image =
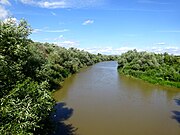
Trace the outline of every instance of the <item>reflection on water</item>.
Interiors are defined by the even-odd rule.
[[[173,115],[172,118],[175,119],[179,124],[180,122],[180,112],[178,111],[172,111]]]
[[[121,83],[121,85],[124,85],[125,89],[129,90],[133,89],[132,90],[138,91],[144,95],[142,96],[146,96],[146,97],[150,96],[155,92],[160,92],[164,93],[167,97],[168,99],[172,99],[175,96],[180,92],[180,89],[176,88],[167,87],[158,85],[151,84],[138,79],[136,79],[128,77],[122,75],[118,77],[121,79],[119,79]]]
[[[180,111],[172,111],[173,114],[172,117],[174,119],[180,124]],[[175,99],[176,104],[180,106],[180,99]]]
[[[55,130],[54,131],[51,135],[75,135],[75,131],[78,129],[76,129],[70,124],[68,124],[64,123],[64,121],[69,119],[72,115],[73,113],[73,109],[71,108],[65,107],[66,104],[64,103],[57,103],[54,108],[55,110],[51,115],[51,119],[54,125],[52,126],[55,126]]]
[[[117,62],[103,62],[95,65],[91,67],[84,69],[80,72],[78,74],[74,75],[66,80],[62,89],[54,93],[54,98],[58,101],[62,101],[66,102],[68,106],[72,107],[74,110],[73,115],[68,120],[69,123],[78,128],[77,134],[84,135],[180,135],[180,129],[179,125],[171,116],[173,110],[179,111],[180,107],[175,104],[174,99],[180,98],[180,89],[170,88],[153,85],[137,79],[134,79],[123,76],[120,76],[117,70]]]
[[[180,106],[180,99],[175,99],[176,104]]]

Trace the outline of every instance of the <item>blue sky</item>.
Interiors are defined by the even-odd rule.
[[[180,0],[8,0],[0,0],[0,19],[5,19],[9,16],[16,18],[18,20],[22,18],[26,19],[34,30],[30,37],[35,41],[55,43],[60,46],[69,47],[74,47],[88,51],[92,53],[96,53],[99,52],[105,54],[121,54],[121,53],[131,49],[136,49],[140,51],[151,51],[159,53],[168,52],[172,54],[180,55]]]

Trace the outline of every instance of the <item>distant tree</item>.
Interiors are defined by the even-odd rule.
[[[180,60],[175,56],[167,54],[169,53],[159,54],[144,52],[137,52],[136,50],[132,50],[122,54],[119,58],[118,56],[118,68],[120,72],[126,75],[129,75],[140,78],[153,83],[159,83],[164,85],[168,85],[178,87],[180,87],[180,65]]]

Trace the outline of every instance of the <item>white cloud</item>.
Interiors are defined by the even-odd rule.
[[[68,32],[70,30],[66,29],[62,29],[58,30],[43,30],[43,32],[55,33],[59,33]]]
[[[128,11],[133,12],[169,12],[167,13],[171,12],[175,12],[172,10],[168,9],[164,10],[166,9],[162,10],[158,9],[150,9],[136,8],[108,8],[104,10],[115,11],[126,11],[130,12]]]
[[[85,48],[79,48],[79,49],[87,51],[94,54],[100,53],[103,54],[116,55],[114,54],[119,55],[130,50],[136,49],[132,47],[125,47],[115,48],[108,46],[106,47],[99,47]]]
[[[56,8],[67,8],[68,7],[66,3],[67,2],[61,1],[53,1],[55,2],[48,1],[50,2],[46,1],[41,1],[37,3],[39,4],[38,5],[43,8],[53,8],[51,9]]]
[[[70,40],[65,38],[64,35],[60,34],[62,35],[57,36],[59,37],[51,38],[46,38],[41,40],[41,42],[46,42],[53,43],[59,46],[67,48],[74,47],[76,47],[77,48],[79,44],[79,42],[74,40]]]
[[[166,45],[166,43],[162,42],[158,42],[160,43],[156,43],[156,45]]]
[[[41,29],[35,29],[34,28],[33,33],[43,32],[52,33],[59,33],[68,32],[70,30],[68,29],[63,29],[55,30]]]
[[[4,7],[0,5],[0,19],[7,19],[5,18],[9,17],[9,11],[4,8]]]
[[[7,0],[0,0],[0,19],[4,20],[5,19],[9,17],[10,16],[10,12],[5,8],[5,6],[10,5],[12,4]]]
[[[64,35],[61,35],[57,38],[62,39],[64,38]]]
[[[94,20],[87,20],[83,22],[82,25],[84,25],[93,24],[94,22]]]
[[[43,31],[40,29],[32,29],[34,30],[31,32],[36,33]]]
[[[35,4],[35,1],[33,0],[18,0],[21,2],[25,4]]]
[[[146,49],[146,51],[148,51],[158,53],[162,53],[166,52],[170,54],[179,55],[180,55],[180,47],[174,46],[168,46],[166,47],[154,47]]]
[[[50,13],[54,16],[56,16],[56,13],[52,12]]]
[[[56,41],[56,42],[60,41],[65,40],[64,35],[60,35],[59,37],[51,39],[51,41]]]
[[[164,46],[159,47],[155,46],[150,48],[146,48],[130,47],[121,47],[117,48],[109,47],[100,47],[84,48],[79,48],[79,49],[87,51],[94,54],[100,53],[103,54],[115,55],[119,55],[126,52],[130,50],[136,49],[138,51],[145,51],[149,52],[162,53],[166,52],[170,54],[179,55],[180,55],[180,47],[172,46],[162,47]]]
[[[103,1],[105,0],[82,0],[84,1],[80,0],[45,0],[47,1],[43,0],[38,1],[32,0],[18,0],[21,2],[25,4],[27,4],[40,7],[43,8],[55,9],[56,8],[79,8],[88,7],[100,5],[105,2]]]
[[[72,47],[76,47],[80,44],[76,41],[64,40],[66,41],[57,42],[53,42],[56,44],[60,46],[68,48]]]
[[[50,0],[52,1],[48,0],[50,1],[46,0],[47,1],[42,0],[38,1],[32,0],[18,0],[24,4],[26,4],[40,7],[45,8],[51,8],[49,9],[58,8],[65,8],[66,6],[66,5],[65,1],[61,0],[62,1],[56,1],[52,0],[54,1]]]
[[[120,54],[123,53],[124,53],[130,50],[134,50],[136,48],[134,47],[121,47],[119,48],[118,48],[114,50],[115,52]],[[140,50],[139,48],[138,50]]]
[[[11,3],[7,0],[0,0],[0,4],[5,5],[11,5]]]

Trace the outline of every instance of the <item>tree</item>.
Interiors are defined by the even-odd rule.
[[[1,104],[0,109],[0,119],[1,117],[0,126],[0,134],[5,135],[13,134],[14,135],[27,135],[31,134],[36,133],[36,129],[37,130],[43,126],[43,120],[47,118],[47,117],[51,111],[55,103],[51,96],[50,92],[48,92],[48,84],[47,82],[43,82],[39,85],[38,83],[33,81],[30,79],[26,79],[23,83],[16,85],[16,87],[9,92],[11,93],[7,95],[0,99]]]
[[[19,81],[23,80],[24,76],[23,71],[23,66],[24,68],[27,63],[27,60],[30,55],[30,53],[28,49],[28,46],[29,40],[27,40],[28,35],[31,33],[31,29],[27,23],[26,21],[22,20],[18,23],[14,22],[14,20],[10,18],[6,21],[0,21],[0,67],[1,71],[0,82],[0,89],[1,87],[0,97],[1,97],[9,92],[8,91],[12,89],[16,84],[17,81]]]
[[[132,76],[137,77],[153,83],[159,83],[163,85],[167,85],[176,87],[180,87],[180,82],[179,84],[180,77],[179,72],[180,74],[180,62],[177,56],[170,55],[166,53],[162,54],[158,54],[145,52],[138,52],[135,50],[131,51],[124,53],[118,58],[118,68],[120,72],[121,73]]]

